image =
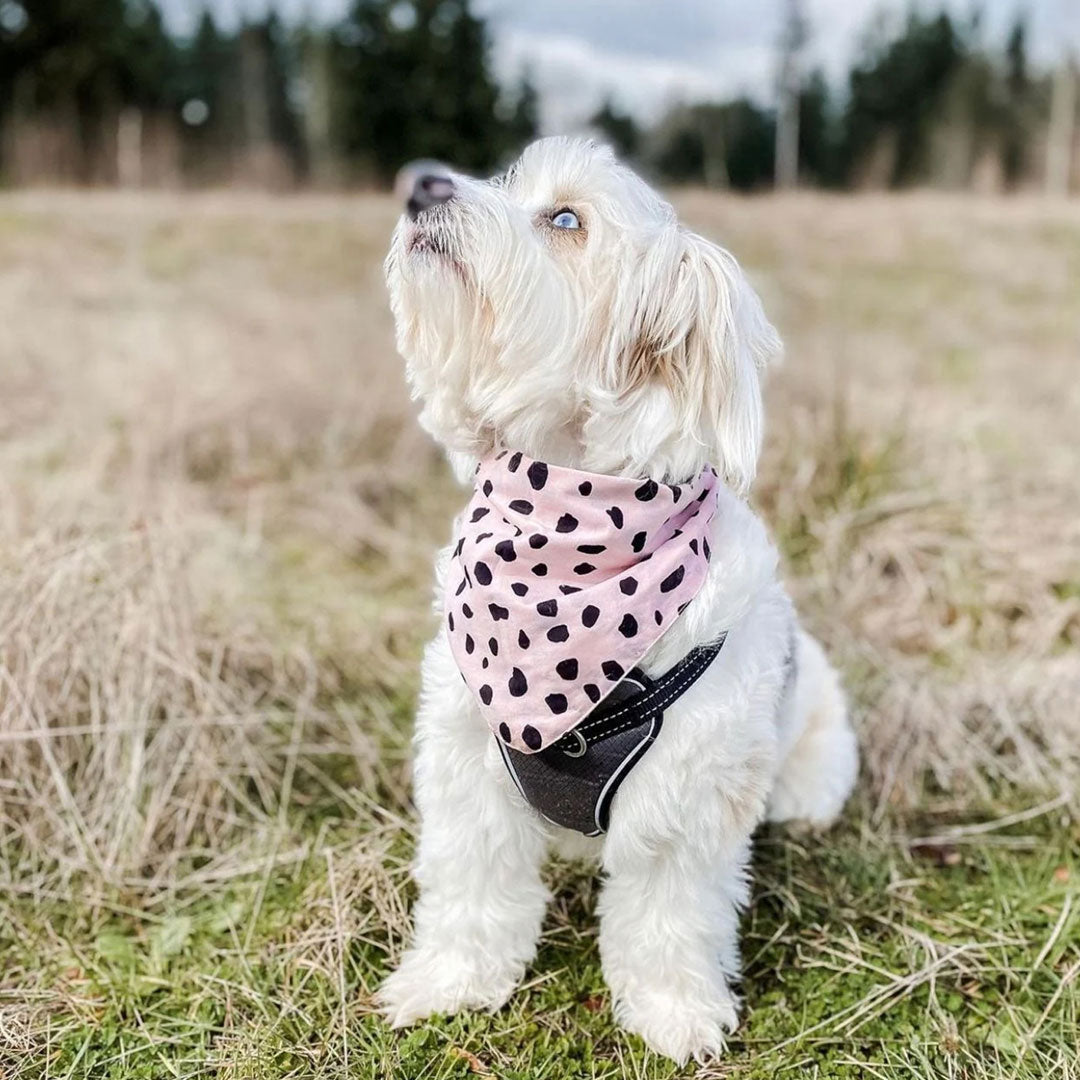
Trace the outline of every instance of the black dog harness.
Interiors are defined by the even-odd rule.
[[[525,800],[552,823],[593,837],[607,831],[612,801],[621,783],[650,747],[661,729],[665,710],[680,698],[701,676],[721,650],[726,634],[716,642],[693,650],[682,661],[655,680],[634,667],[603,702],[563,737],[542,751],[528,755],[496,740],[511,776]]]

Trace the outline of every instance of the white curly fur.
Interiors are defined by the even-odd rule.
[[[479,455],[506,446],[554,464],[678,482],[712,461],[726,479],[713,529],[711,570],[702,591],[641,665],[652,675],[664,671],[697,645],[728,632],[725,647],[700,681],[669,710],[660,737],[618,791],[608,834],[591,842],[547,824],[519,796],[456,668],[443,631],[427,647],[416,729],[415,790],[422,826],[414,872],[419,886],[414,941],[380,991],[380,1004],[394,1026],[467,1007],[495,1009],[508,999],[534,954],[548,895],[540,870],[549,848],[597,857],[605,875],[599,906],[601,959],[619,1022],[675,1061],[715,1056],[737,1021],[738,917],[748,898],[747,868],[753,831],[764,818],[827,824],[837,816],[854,783],[858,757],[840,685],[817,642],[796,629],[797,677],[785,694],[785,660],[796,616],[777,576],[777,556],[760,521],[741,499],[754,477],[763,425],[759,373],[780,346],[756,296],[730,254],[679,226],[673,209],[606,149],[580,140],[545,139],[529,147],[505,177],[486,183],[454,175],[454,199],[398,224],[386,268],[399,341],[426,428],[444,445],[464,478]],[[563,207],[573,208],[583,228],[558,231],[550,220]],[[437,560],[438,596],[448,551]]]

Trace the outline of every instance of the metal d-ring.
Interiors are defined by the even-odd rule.
[[[567,733],[567,737],[573,737],[576,741],[576,746],[573,750],[569,749],[563,749],[562,751],[565,756],[572,758],[581,758],[587,751],[588,745],[583,735],[578,730],[572,730]]]

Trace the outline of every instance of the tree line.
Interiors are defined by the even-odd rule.
[[[478,172],[496,168],[539,131],[538,94],[526,72],[511,86],[500,86],[493,73],[488,28],[466,0],[354,0],[346,16],[333,25],[285,25],[275,14],[225,30],[207,10],[188,37],[172,34],[153,0],[0,0],[0,178],[11,184],[41,181],[142,185],[253,183],[284,186],[307,182],[324,185],[387,184],[401,163],[417,157],[441,158]],[[807,38],[793,0],[791,21],[779,46],[780,108],[771,110],[748,98],[677,106],[646,127],[609,100],[590,118],[591,127],[659,180],[750,190],[792,181],[836,188],[925,184],[1011,188],[1042,181],[1048,168],[1069,180],[1075,157],[1075,70],[1039,75],[1029,65],[1025,23],[1019,18],[1005,43],[985,43],[979,20],[913,13],[898,25],[871,28],[842,87],[835,91],[820,71],[801,72],[799,53]]]

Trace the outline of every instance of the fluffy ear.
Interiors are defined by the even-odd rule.
[[[618,358],[613,357],[624,385],[634,386],[658,379],[666,383],[674,397],[680,418],[708,447],[729,486],[742,493],[748,490],[754,480],[762,437],[761,370],[782,351],[779,337],[765,316],[760,301],[732,255],[698,235],[672,228],[658,238],[640,266],[640,280],[615,310],[616,325],[633,328]]]

